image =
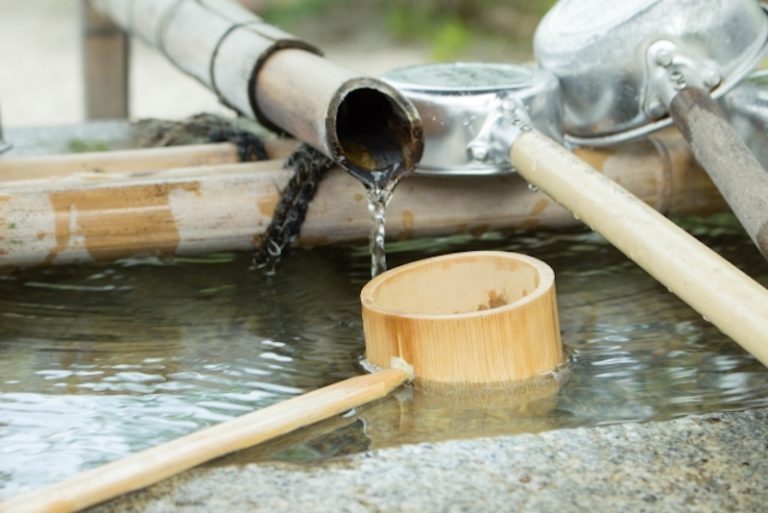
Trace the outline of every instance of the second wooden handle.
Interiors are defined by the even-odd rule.
[[[707,92],[698,88],[689,87],[680,91],[671,102],[670,111],[677,126],[686,138],[697,160],[707,172],[764,257],[768,258],[768,173],[755,158],[749,149],[723,115],[720,109]]]
[[[525,134],[516,141],[510,152],[511,162],[522,176],[572,212],[689,305],[768,367],[768,291],[748,276],[635,196],[542,134],[534,131]]]
[[[212,459],[255,445],[383,397],[404,383],[409,377],[408,372],[393,368],[366,375],[354,377],[279,403],[146,450],[125,458],[85,472],[56,484],[0,504],[0,513],[72,513],[115,497],[150,485]]]

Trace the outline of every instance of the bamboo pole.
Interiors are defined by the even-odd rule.
[[[69,513],[81,510],[115,497],[148,486],[212,459],[243,449],[384,397],[410,377],[406,371],[394,368],[345,380],[160,445],[95,469],[85,472],[43,489],[0,503],[0,513]]]
[[[123,28],[156,48],[180,69],[210,88],[228,106],[269,126],[281,129],[298,137],[334,159],[360,179],[372,182],[374,172],[393,173],[409,173],[418,162],[423,151],[423,134],[421,121],[413,105],[398,91],[383,81],[362,76],[323,59],[318,49],[266,23],[238,4],[225,0],[92,0],[94,6]]]
[[[103,173],[82,174],[55,182],[40,180],[0,183],[0,267],[22,267],[108,260],[139,255],[189,255],[218,251],[252,249],[268,225],[280,194],[291,175],[280,160],[209,167],[205,166],[137,174]],[[394,239],[464,233],[478,236],[491,230],[556,229],[580,224],[571,214],[542,192],[533,193],[519,176],[438,179],[413,175],[401,183],[388,209],[387,234]],[[723,201],[705,174],[695,166],[684,144],[677,139],[663,142],[640,142],[610,151],[583,151],[578,154],[663,214],[677,215],[710,213],[723,209]],[[336,169],[327,175],[309,209],[299,243],[311,245],[366,239],[371,228],[365,195],[357,181]]]
[[[80,0],[81,38],[81,59],[86,119],[120,119],[129,117],[129,84],[130,42],[126,34],[107,18],[95,11],[87,0]]]
[[[212,166],[229,163],[238,162],[237,147],[229,142],[203,145],[187,146],[178,146],[166,148],[153,148],[138,150],[125,150],[76,154],[7,158],[0,159],[0,183],[22,180],[47,180],[70,177],[79,173],[135,173],[160,170],[177,167]]]
[[[510,152],[510,161],[525,179],[548,193],[594,230],[602,234],[616,247],[705,318],[768,367],[768,291],[755,281],[612,180],[598,173],[586,163],[540,133],[532,131],[523,134],[513,143]]]
[[[90,174],[95,178],[103,174],[131,174],[177,168],[204,166],[216,166],[222,164],[237,163],[239,159],[237,146],[231,143],[215,143],[210,144],[191,145],[72,154],[0,158],[0,186],[13,182],[33,180],[56,180],[83,177]],[[286,158],[297,146],[296,140],[275,138],[264,141],[268,156],[272,159]]]

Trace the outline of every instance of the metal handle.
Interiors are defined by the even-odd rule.
[[[694,156],[707,172],[751,238],[763,255],[768,259],[768,173],[755,158],[746,145],[726,119],[720,108],[703,89],[696,87],[685,87],[676,94],[670,103],[670,111],[675,123],[690,145]]]

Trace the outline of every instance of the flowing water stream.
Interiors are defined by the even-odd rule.
[[[385,248],[386,226],[386,209],[394,194],[395,189],[399,182],[399,178],[382,184],[374,181],[374,185],[366,188],[368,207],[370,213],[373,221],[373,225],[369,239],[369,249],[371,256],[371,277],[375,277],[387,270],[386,252]]]
[[[364,347],[358,293],[371,276],[368,246],[348,248],[328,247],[294,253],[274,277],[248,271],[248,254],[219,254],[201,258],[127,260],[104,266],[75,266],[0,273],[0,497],[7,497],[207,426],[362,372],[359,362]],[[768,406],[768,371],[594,233],[540,233],[472,238],[461,236],[390,243],[387,252],[392,266],[433,255],[478,249],[520,251],[547,261],[556,271],[561,326],[570,361],[567,371],[522,390],[444,394],[405,387],[382,401],[217,462],[217,466],[261,459],[307,461],[401,443],[528,432],[633,421],[660,420],[696,413]],[[768,280],[768,267],[730,216],[688,223],[693,233],[765,284]]]

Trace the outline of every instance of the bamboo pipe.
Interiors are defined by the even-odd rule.
[[[128,457],[80,474],[56,484],[0,504],[0,513],[71,513],[150,485],[207,461],[279,436],[383,397],[410,379],[459,389],[462,384],[504,386],[524,390],[525,379],[554,370],[563,360],[554,292],[554,273],[546,264],[530,257],[504,252],[474,252],[442,256],[410,264],[381,275],[368,284],[361,293],[366,335],[367,354],[374,355],[394,342],[400,351],[385,363],[386,368],[367,375],[346,380],[157,446]],[[437,340],[425,332],[415,336],[412,329],[422,323],[428,329],[443,325],[439,338],[445,345],[434,358],[421,359],[418,354]],[[401,293],[425,282],[434,285],[435,291],[424,291],[417,303]],[[389,322],[406,321],[383,332],[376,329],[383,313]],[[412,367],[399,357],[413,355],[416,365]],[[487,302],[489,293],[492,301],[478,312],[477,301]],[[409,323],[412,310],[420,319]]]
[[[398,91],[383,81],[362,76],[323,59],[318,49],[266,23],[236,3],[226,0],[92,0],[93,5],[126,31],[139,37],[162,52],[173,64],[211,89],[226,104],[244,115],[297,136],[332,158],[364,182],[373,182],[379,173],[390,175],[410,172],[418,162],[423,151],[423,134],[421,121],[413,105]]]
[[[768,291],[734,266],[644,203],[628,191],[540,133],[530,130],[524,133],[512,143],[509,156],[513,165],[524,178],[550,195],[593,229],[603,235],[615,246],[681,299],[768,367]]]
[[[82,174],[57,181],[35,180],[0,183],[0,268],[23,267],[109,260],[139,255],[191,255],[219,251],[252,249],[269,224],[281,190],[291,176],[280,161],[168,170],[131,176],[117,173]],[[388,208],[387,231],[391,237],[404,238],[464,233],[477,236],[492,230],[563,228],[580,224],[572,215],[541,192],[531,192],[521,177],[513,176],[440,179],[415,176],[403,181]],[[723,201],[705,174],[696,167],[685,145],[679,138],[662,142],[639,142],[612,150],[580,151],[579,155],[658,210],[667,215],[704,214],[723,209]],[[301,232],[300,244],[313,245],[365,239],[371,229],[364,195],[356,181],[338,170],[330,172],[320,185]]]

